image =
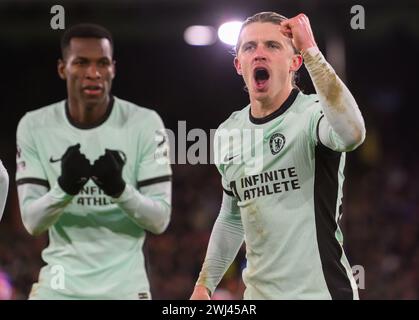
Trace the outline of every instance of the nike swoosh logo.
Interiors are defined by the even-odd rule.
[[[166,141],[166,137],[162,132],[156,131],[156,135],[158,135],[162,137],[162,139],[161,137],[162,141],[158,143],[157,147],[159,147],[165,143]]]
[[[55,159],[53,159],[52,155],[49,160],[50,163],[54,163],[58,162],[62,160],[61,158]]]
[[[240,155],[238,154],[234,155],[230,157],[227,157],[227,155],[225,156],[224,161],[225,162],[229,162],[238,156]]]

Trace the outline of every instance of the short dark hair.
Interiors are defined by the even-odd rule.
[[[100,25],[89,23],[82,23],[73,26],[66,30],[62,36],[61,41],[61,47],[62,57],[64,58],[65,53],[70,44],[71,38],[96,38],[100,39],[105,38],[109,40],[111,48],[113,54],[113,39],[111,33],[104,27]]]

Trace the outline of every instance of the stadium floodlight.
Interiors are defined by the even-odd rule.
[[[218,36],[221,41],[229,45],[236,45],[238,38],[238,37],[242,23],[241,21],[231,21],[223,24],[219,27],[218,32]]]
[[[194,46],[205,46],[214,44],[216,40],[216,32],[214,28],[210,26],[196,25],[195,25],[188,27],[184,32],[184,39],[187,44]]]

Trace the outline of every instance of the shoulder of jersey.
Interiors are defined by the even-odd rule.
[[[248,117],[250,105],[248,105],[241,110],[235,111],[224,121],[219,125],[218,129],[227,128],[238,128],[243,124],[246,117]]]
[[[301,92],[300,92],[297,97],[296,101],[296,108],[295,108],[297,112],[305,112],[310,110],[313,108],[320,107],[320,103],[317,94],[305,94]]]
[[[158,113],[153,109],[137,105],[131,102],[121,99],[117,97],[113,97],[115,98],[115,103],[114,107],[117,107],[120,112],[127,122],[132,121],[136,121],[136,122],[140,119],[143,121],[147,119],[151,119],[155,117],[159,117]]]
[[[32,123],[33,125],[40,126],[50,125],[52,121],[57,121],[63,113],[62,107],[63,109],[65,102],[63,99],[62,101],[56,102],[46,106],[30,111],[25,114],[23,118]]]

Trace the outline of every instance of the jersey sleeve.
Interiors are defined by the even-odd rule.
[[[152,112],[150,116],[146,119],[146,127],[141,131],[139,139],[139,158],[137,180],[137,188],[139,188],[152,184],[171,180],[172,172],[170,164],[170,156],[169,141],[164,126],[163,122],[160,117],[156,112]]]
[[[16,184],[18,185],[26,183],[31,183],[43,185],[49,188],[49,185],[45,171],[40,160],[38,152],[33,137],[33,130],[31,129],[30,120],[27,114],[19,122],[17,130],[17,151],[16,160],[17,164],[16,171]]]
[[[308,135],[310,140],[314,145],[318,145],[320,143],[319,132],[320,121],[324,118],[324,116],[323,111],[319,102],[317,98],[314,102],[313,100],[314,106],[311,108],[312,110],[309,115],[308,124]]]
[[[226,146],[222,145],[222,141],[226,141],[221,137],[223,128],[221,125],[216,131],[214,137],[214,145],[213,143],[214,151],[214,163],[217,169],[221,176],[221,179],[222,187],[226,194],[232,196],[234,195],[230,187],[228,182],[225,177],[224,172],[225,168],[225,164],[222,157],[225,152],[224,148]]]
[[[220,282],[223,276],[235,258],[244,240],[244,231],[239,208],[237,204],[237,200],[224,194],[220,211],[211,233],[206,256],[196,284],[205,286],[213,294],[215,289]]]
[[[366,132],[363,118],[359,108],[354,98],[348,88],[336,74],[333,68],[326,60],[317,47],[313,47],[302,53],[306,68],[312,80],[317,94],[315,95],[321,104],[325,117],[321,119],[318,132],[318,140],[325,146],[334,151],[343,152],[351,151],[355,149],[364,141]]]
[[[314,145],[321,145],[331,150],[338,152],[345,152],[345,145],[342,140],[330,124],[323,111],[322,105],[317,100],[314,107],[313,106],[313,111],[310,115],[308,127],[309,135],[310,139]]]

